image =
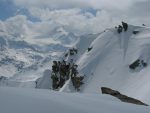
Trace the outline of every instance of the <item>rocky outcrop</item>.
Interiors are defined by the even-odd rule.
[[[142,68],[143,66],[143,68],[147,66],[147,64],[144,60],[140,59],[137,59],[136,61],[129,65],[129,68],[133,70],[134,70],[141,67]]]
[[[111,95],[119,99],[123,102],[135,104],[140,105],[148,106],[148,105],[138,100],[127,96],[120,93],[119,91],[113,90],[109,88],[105,87],[101,87],[102,94],[106,94]]]

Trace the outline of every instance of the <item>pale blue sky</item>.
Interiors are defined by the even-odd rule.
[[[5,20],[5,19],[15,15],[15,14],[17,10],[17,8],[14,4],[12,0],[1,0],[0,3],[0,18],[1,20]]]

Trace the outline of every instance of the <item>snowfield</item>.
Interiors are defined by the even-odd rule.
[[[0,87],[0,113],[101,113],[99,112],[106,113],[149,113],[150,109],[149,107],[147,107],[123,103],[118,100],[117,99],[112,97],[99,94],[90,94],[70,93],[63,93],[46,90],[32,89],[9,88],[4,87]]]

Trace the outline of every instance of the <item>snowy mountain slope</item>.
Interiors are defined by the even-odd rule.
[[[93,40],[94,40],[102,33],[97,33],[99,34],[94,34],[84,35],[77,39],[79,40],[74,44],[76,45],[73,45],[73,48],[76,48],[78,52],[76,53],[78,54],[76,54],[72,56],[73,55],[68,55],[67,58],[65,56],[66,52],[68,54],[69,52],[69,50],[65,52],[65,54],[64,54],[62,59],[68,62],[68,63],[72,63],[71,59],[72,61],[72,58],[75,63],[82,55],[85,51],[88,51],[88,48],[91,46],[89,46]],[[71,79],[67,80],[69,81],[66,81],[65,85],[58,91],[62,92],[75,92],[74,88],[72,84]],[[82,74],[83,74],[82,77],[83,75],[84,77],[84,73],[83,73],[79,73]]]
[[[78,37],[66,31],[64,27],[57,27],[44,37],[36,35],[31,38],[21,37],[15,37],[14,34],[10,34],[7,32],[1,31],[0,36],[1,50],[0,54],[1,62],[0,60],[1,68],[0,66],[1,71],[0,75],[5,77],[0,79],[0,85],[3,86],[25,87],[32,88],[38,87],[39,88],[50,88],[51,80],[48,84],[47,78],[49,78],[49,74],[44,74],[48,68],[49,70],[51,65],[52,60],[56,60],[64,57],[61,57],[68,48],[73,47],[78,48],[79,53],[74,58],[77,62],[80,74],[85,74],[84,85],[81,90],[81,92],[86,93],[100,93],[100,87],[104,86],[113,88],[127,95],[141,100],[146,103],[150,103],[149,96],[150,90],[148,90],[149,85],[149,60],[150,56],[149,47],[150,41],[149,36],[150,29],[148,28],[139,27],[130,25],[128,31],[120,34],[117,33],[117,29],[108,29],[101,33],[97,34],[86,35]],[[146,68],[141,67],[134,71],[128,68],[130,64],[137,60],[137,59],[141,59],[148,64]],[[70,91],[72,92],[73,89],[68,89],[68,85],[70,83],[69,80],[61,90],[61,92]],[[50,44],[46,44],[48,39],[53,40]],[[38,42],[44,38],[45,43],[40,43]],[[138,31],[138,33],[134,35],[133,31]],[[89,47],[92,50],[88,50]]]
[[[57,30],[55,35],[56,37],[52,39],[60,43],[51,43],[47,45],[41,43],[39,46],[36,41],[30,43],[26,40],[23,39],[13,38],[9,36],[5,37],[1,34],[2,35],[1,42],[2,48],[0,56],[1,60],[0,62],[1,64],[2,76],[8,74],[8,76],[2,77],[0,79],[0,89],[0,100],[1,98],[0,107],[0,112],[5,113],[5,112],[10,113],[14,112],[17,113],[40,113],[42,112],[47,113],[52,112],[63,113],[78,113],[76,112],[85,113],[97,113],[101,112],[112,113],[149,113],[150,110],[149,107],[134,105],[120,102],[118,99],[106,95],[102,95],[100,89],[103,86],[112,88],[117,90],[126,95],[139,99],[145,103],[150,104],[149,96],[150,92],[149,87],[149,63],[150,54],[149,49],[150,40],[149,35],[150,29],[141,27],[133,26],[130,25],[128,31],[120,34],[117,33],[117,29],[108,29],[101,33],[81,36],[82,37],[71,38],[65,42],[63,42],[64,38],[58,33],[62,32],[63,36],[68,34],[61,29]],[[64,86],[57,92],[49,90],[41,90],[42,89],[51,89],[51,81],[50,77],[51,71],[49,70],[51,65],[51,60],[61,60],[64,56],[64,51],[71,47],[75,47],[79,51],[77,55],[72,57],[68,57],[68,61],[72,58],[76,60],[80,74],[85,74],[84,83],[80,93],[75,93],[70,80],[68,80]],[[137,60],[137,59],[141,59],[148,64],[146,67],[138,66],[140,67],[135,70],[128,69],[130,64]],[[20,88],[13,88],[5,87],[3,86],[20,87],[27,87],[22,89]],[[137,34],[133,34],[133,31],[140,31]],[[9,73],[6,73],[7,71],[2,69],[7,69]],[[38,41],[43,39],[39,37]],[[21,41],[21,45],[17,43]],[[32,88],[40,88],[40,90],[37,89]],[[71,92],[69,93],[63,93],[65,92]],[[70,44],[66,43],[70,42]],[[9,69],[7,68],[9,65]]]
[[[35,33],[31,34],[32,33],[28,32],[25,34],[21,31],[20,33],[16,31],[13,31],[18,33],[17,34],[12,32],[10,29],[1,31],[0,34],[1,51],[0,52],[0,65],[1,63],[0,69],[1,71],[0,76],[8,77],[1,80],[0,79],[0,84],[1,86],[26,87],[35,88],[36,86],[36,80],[40,78],[41,79],[45,80],[44,74],[45,70],[50,69],[51,69],[51,64],[53,60],[57,60],[62,58],[63,55],[69,48],[76,47],[80,49],[78,56],[76,56],[77,58],[84,53],[84,52],[88,47],[91,42],[98,36],[98,34],[94,34],[81,36],[77,36],[72,33],[65,30],[65,27],[59,27],[55,27],[54,28],[50,30],[49,34],[45,34],[45,35],[39,33]],[[47,88],[50,87],[49,84],[45,83],[39,83],[42,84],[47,84],[47,86],[43,85]],[[42,87],[44,86],[40,86],[38,87]],[[46,75],[49,76],[51,75]]]
[[[117,99],[112,97],[99,94],[84,94],[74,93],[74,94],[55,92],[46,90],[28,89],[12,88],[0,87],[0,92],[1,90],[0,97],[0,112],[3,113],[42,113],[40,112],[48,113],[52,112],[53,113],[78,113],[76,112],[83,113],[97,113],[101,112],[106,113],[149,113],[150,109],[149,107],[147,107],[123,103],[118,100]]]
[[[53,28],[55,30],[51,30],[49,34],[45,34],[45,36],[42,34],[35,32],[32,33],[28,31],[29,29],[20,23],[19,21],[18,26],[12,23],[13,20],[6,20],[8,21],[4,23],[3,27],[0,28],[0,58],[0,76],[7,77],[0,82],[0,85],[6,86],[25,87],[30,87],[34,88],[36,79],[43,76],[44,71],[51,68],[51,62],[54,60],[60,59],[63,53],[77,41],[78,37],[76,36],[72,33],[67,32],[63,27],[59,27]],[[14,27],[15,29],[12,28]],[[20,26],[20,31],[19,29]],[[25,28],[27,29],[26,31]]]
[[[105,32],[101,34],[94,40],[90,46],[94,48],[91,51],[87,52],[87,51],[81,56],[77,62],[78,63],[80,72],[85,74],[85,83],[83,87],[82,88],[82,92],[85,93],[100,93],[100,87],[104,86],[112,88],[117,90],[127,95],[141,100],[147,103],[150,103],[150,99],[149,80],[150,80],[149,73],[150,68],[149,64],[150,52],[149,53],[150,48],[149,43],[150,45],[150,29],[148,28],[144,28],[130,25],[128,30],[127,32],[123,32],[120,34],[118,34],[117,29],[109,29],[105,31]],[[148,64],[148,66],[144,68],[144,67],[139,68],[139,69],[132,71],[134,70],[129,69],[129,65],[138,59],[141,59]],[[136,34],[133,34],[133,31],[140,31]]]

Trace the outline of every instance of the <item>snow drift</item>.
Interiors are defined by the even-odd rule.
[[[0,92],[1,90],[0,97],[0,112],[3,113],[52,113],[97,113],[101,112],[106,113],[149,113],[150,109],[149,107],[145,107],[137,105],[135,105],[123,103],[116,99],[115,98],[99,94],[82,94],[74,93],[72,94],[68,93],[52,92],[54,91],[44,90],[30,89],[10,88],[0,87]]]

